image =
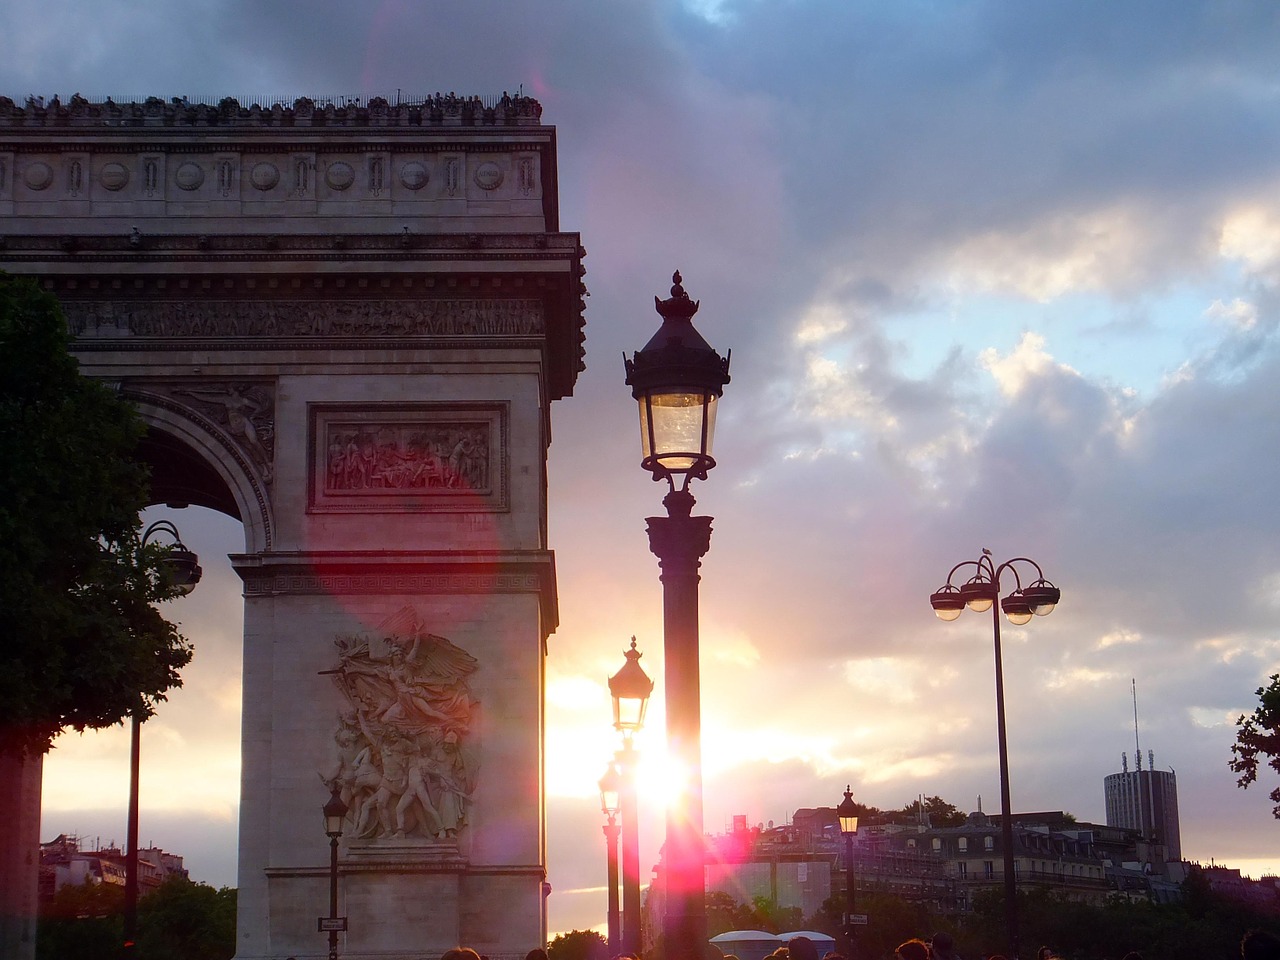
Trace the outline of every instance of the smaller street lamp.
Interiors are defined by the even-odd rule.
[[[613,702],[614,727],[623,734],[623,744],[616,756],[617,767],[620,772],[619,804],[621,816],[622,864],[622,952],[636,954],[641,944],[641,910],[637,791],[636,786],[636,752],[633,745],[633,735],[642,729],[654,683],[639,664],[642,655],[636,648],[636,640],[633,635],[630,648],[624,654],[627,662],[608,682]]]
[[[847,785],[843,799],[836,809],[840,831],[845,841],[846,865],[846,917],[847,955],[850,960],[854,958],[855,875],[853,842],[857,832],[858,824],[857,807],[852,798],[851,785]]]
[[[339,932],[347,929],[346,918],[338,916],[338,848],[349,806],[343,801],[338,785],[335,781],[329,800],[323,806],[325,833],[330,839],[330,881],[329,914],[328,918],[321,918],[318,925],[321,932],[328,931],[329,960],[337,960],[338,956],[337,945]]]
[[[602,812],[608,820],[603,829],[607,847],[607,882],[608,910],[607,919],[609,956],[617,956],[621,951],[618,879],[618,844],[620,829],[616,819],[620,809],[622,782],[622,775],[616,763],[610,762],[599,782]]]

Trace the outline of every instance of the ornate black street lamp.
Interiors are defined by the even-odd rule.
[[[613,957],[623,952],[620,936],[619,894],[618,887],[618,843],[620,828],[616,819],[620,809],[621,775],[616,763],[610,762],[599,782],[601,809],[607,821],[603,828],[607,849],[607,922],[609,955]]]
[[[620,773],[620,798],[622,853],[622,925],[621,952],[638,955],[642,943],[638,816],[638,797],[636,783],[637,756],[633,742],[633,735],[642,729],[654,683],[638,663],[642,655],[636,648],[636,641],[633,635],[630,648],[625,653],[626,663],[608,682],[613,703],[614,726],[623,736],[622,746],[615,758]]]
[[[1019,944],[1014,846],[1010,796],[999,614],[1001,609],[1012,624],[1025,625],[1035,616],[1046,616],[1054,610],[1060,599],[1060,589],[1045,579],[1039,564],[1029,558],[1018,557],[996,566],[985,547],[979,560],[959,563],[949,572],[946,584],[931,596],[930,602],[939,619],[950,621],[956,620],[966,607],[977,612],[992,610],[995,664],[995,681],[1002,811],[1001,824],[1004,871],[1004,894],[1009,955],[1015,958],[1019,956]],[[1007,570],[1013,574],[1016,588],[1000,601],[999,609],[994,606],[999,596],[1001,575]],[[1036,579],[1024,586],[1018,570],[1018,563],[1035,568]],[[958,588],[951,582],[958,570],[974,567],[974,574]]]
[[[712,517],[691,517],[695,499],[688,489],[692,478],[704,479],[715,465],[712,450],[717,403],[729,378],[729,357],[721,358],[693,327],[691,320],[700,305],[687,295],[676,271],[668,300],[654,299],[663,324],[645,347],[625,363],[628,383],[639,406],[643,468],[651,472],[655,481],[666,480],[670,488],[663,501],[668,516],[647,518],[650,549],[659,559],[664,600],[664,651],[668,752],[683,777],[681,796],[668,807],[665,848],[666,908],[664,932],[668,957],[698,958],[706,941],[702,776],[701,772],[698,589],[700,559],[709,549]]]
[[[140,776],[140,729],[146,718],[136,711],[131,714],[130,769],[130,787],[126,827],[124,931],[124,947],[130,956],[136,945],[137,919],[137,908],[139,893],[138,844]],[[154,536],[162,533],[172,538],[173,542],[160,563],[160,575],[182,596],[190,595],[203,575],[197,556],[182,543],[176,526],[166,518],[150,523],[144,532],[140,544],[144,549]]]
[[[338,916],[338,855],[339,841],[343,832],[344,822],[349,809],[340,794],[340,790],[335,781],[330,798],[322,807],[326,834],[330,839],[330,882],[329,917],[320,919],[319,930],[328,932],[329,960],[338,960],[338,933],[347,929],[346,918]]]
[[[854,856],[853,842],[857,832],[858,824],[857,808],[852,798],[851,785],[847,785],[843,799],[836,809],[840,831],[845,841],[846,867],[846,906],[845,929],[847,940],[847,958],[854,960],[854,933],[856,909]]]

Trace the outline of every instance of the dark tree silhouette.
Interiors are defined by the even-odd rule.
[[[1260,757],[1267,757],[1266,764],[1280,774],[1280,674],[1272,674],[1268,686],[1256,689],[1255,693],[1260,702],[1251,715],[1242,715],[1237,722],[1238,729],[1236,742],[1231,749],[1234,757],[1229,763],[1230,768],[1239,775],[1238,787],[1246,788],[1257,780]],[[1273,816],[1280,820],[1280,786],[1270,792],[1269,796],[1273,803]]]

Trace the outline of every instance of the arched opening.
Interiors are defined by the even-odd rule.
[[[240,788],[243,619],[242,584],[228,557],[247,550],[250,537],[235,490],[205,452],[153,422],[139,451],[152,470],[152,505],[142,513],[143,526],[164,518],[174,523],[186,545],[198,554],[204,575],[192,594],[166,603],[164,612],[193,644],[193,660],[182,672],[183,686],[172,691],[141,730],[139,847],[156,847],[183,858],[191,879],[218,887],[236,885]],[[129,784],[129,727],[124,723],[102,731],[61,733],[44,762],[41,813],[41,841],[63,834],[79,836],[82,850],[124,847]]]
[[[151,468],[152,504],[163,504],[175,509],[195,505],[205,507],[222,513],[237,520],[243,520],[234,495],[222,476],[203,458],[171,434],[152,427],[139,445],[139,455]]]

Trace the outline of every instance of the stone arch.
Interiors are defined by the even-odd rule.
[[[274,526],[268,491],[247,457],[211,420],[167,397],[134,389],[122,391],[135,405],[150,429],[139,450],[153,468],[153,500],[178,504],[194,503],[214,509],[240,520],[245,528],[245,553],[267,552],[272,548]]]
[[[231,561],[243,584],[243,699],[237,941],[241,960],[316,953],[315,904],[324,900],[330,846],[317,838],[314,818],[335,782],[384,807],[385,829],[356,837],[357,820],[340,841],[345,954],[411,960],[468,941],[496,960],[517,960],[546,937],[545,658],[557,615],[553,557],[547,539],[546,461],[551,401],[570,394],[583,361],[584,249],[577,234],[559,228],[555,128],[540,126],[538,104],[523,97],[472,125],[457,123],[478,100],[450,96],[406,100],[388,135],[386,110],[302,100],[249,114],[228,97],[218,109],[174,101],[84,103],[75,125],[12,117],[3,134],[30,169],[64,170],[73,157],[83,164],[81,197],[27,188],[0,192],[6,222],[0,268],[37,278],[62,304],[82,374],[120,387],[149,426],[140,454],[153,465],[153,500],[206,506],[242,522],[246,549]],[[366,708],[359,741],[370,750],[358,783],[343,714],[348,688]],[[513,192],[475,179],[488,166],[519,182]],[[473,448],[441,483],[440,451]],[[416,771],[444,829],[433,829],[422,791],[397,774]],[[419,707],[416,692],[428,685],[457,694]],[[390,654],[389,644],[419,654],[410,668]],[[153,120],[117,137],[128,118]],[[211,120],[221,123],[216,144],[206,134]],[[369,176],[326,176],[345,167]],[[339,439],[361,437],[353,454]],[[432,790],[453,792],[453,808]],[[307,183],[292,183],[297,161]]]

